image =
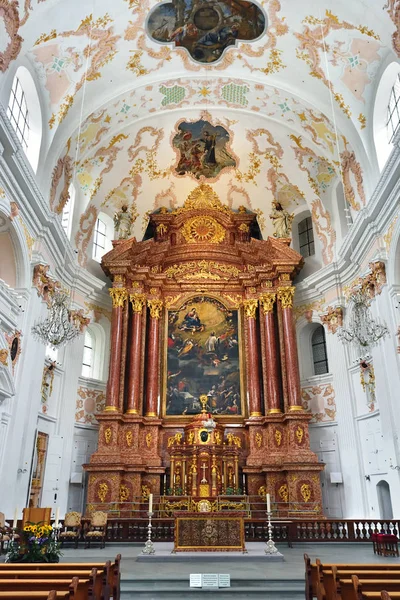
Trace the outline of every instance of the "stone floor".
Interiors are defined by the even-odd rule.
[[[218,553],[209,555],[207,559],[192,560],[175,564],[170,562],[140,562],[136,560],[142,549],[143,545],[119,544],[107,544],[105,549],[93,548],[85,550],[82,546],[78,550],[64,547],[61,561],[86,562],[113,559],[118,552],[122,554],[121,570],[122,574],[121,589],[121,600],[137,600],[143,598],[150,600],[205,598],[209,600],[230,596],[237,600],[259,598],[266,600],[297,600],[304,599],[304,564],[303,555],[306,551],[313,561],[317,557],[326,562],[400,563],[398,558],[380,557],[373,554],[372,544],[330,543],[303,543],[290,548],[283,544],[277,546],[284,556],[284,562],[268,563],[260,560],[250,561],[225,558],[218,560]],[[193,589],[189,587],[189,573],[229,573],[231,577],[231,588],[223,588],[217,591]],[[265,546],[260,542],[260,551]]]

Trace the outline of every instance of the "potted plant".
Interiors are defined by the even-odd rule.
[[[60,545],[57,540],[57,534],[51,525],[42,523],[26,523],[22,531],[18,531],[17,540],[13,539],[10,544],[6,558],[6,562],[38,562],[57,563],[62,554],[60,550]]]

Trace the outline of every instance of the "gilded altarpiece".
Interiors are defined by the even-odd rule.
[[[182,207],[173,210],[162,208],[151,214],[147,239],[138,242],[135,238],[115,241],[112,250],[103,257],[102,267],[112,282],[111,356],[105,410],[97,416],[100,426],[98,448],[85,468],[89,473],[88,510],[112,507],[117,510],[145,502],[150,493],[161,496],[164,510],[171,495],[170,507],[192,509],[205,497],[213,506],[225,494],[264,498],[267,492],[288,516],[321,517],[320,464],[309,446],[308,424],[311,416],[303,411],[293,316],[294,277],[302,266],[302,257],[289,247],[290,240],[270,238],[262,240],[254,213],[243,207],[233,210],[221,202],[210,186],[202,184],[189,195]],[[205,441],[204,422],[208,415],[214,423],[213,431]]]

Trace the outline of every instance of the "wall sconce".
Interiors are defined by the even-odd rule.
[[[371,475],[366,475],[364,476],[366,480],[367,481],[371,481],[370,476]]]

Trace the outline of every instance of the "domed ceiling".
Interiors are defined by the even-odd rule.
[[[112,215],[126,203],[135,218],[133,234],[140,239],[146,229],[148,213],[162,206],[173,208],[182,204],[190,192],[202,182],[210,184],[224,202],[236,209],[241,204],[257,212],[263,236],[272,235],[271,204],[274,199],[291,212],[311,211],[324,265],[334,261],[336,189],[342,181],[346,202],[354,216],[367,202],[378,176],[372,131],[374,97],[380,74],[389,62],[400,58],[400,0],[340,0],[323,4],[320,0],[266,0],[260,3],[242,0],[176,0],[161,3],[145,0],[68,0],[26,0],[20,5],[10,0],[0,0],[0,69],[7,84],[19,63],[28,66],[37,83],[45,126],[38,179],[53,211],[62,212],[71,182],[75,185],[77,215],[72,232],[81,266],[88,264],[88,249],[99,210]]]

